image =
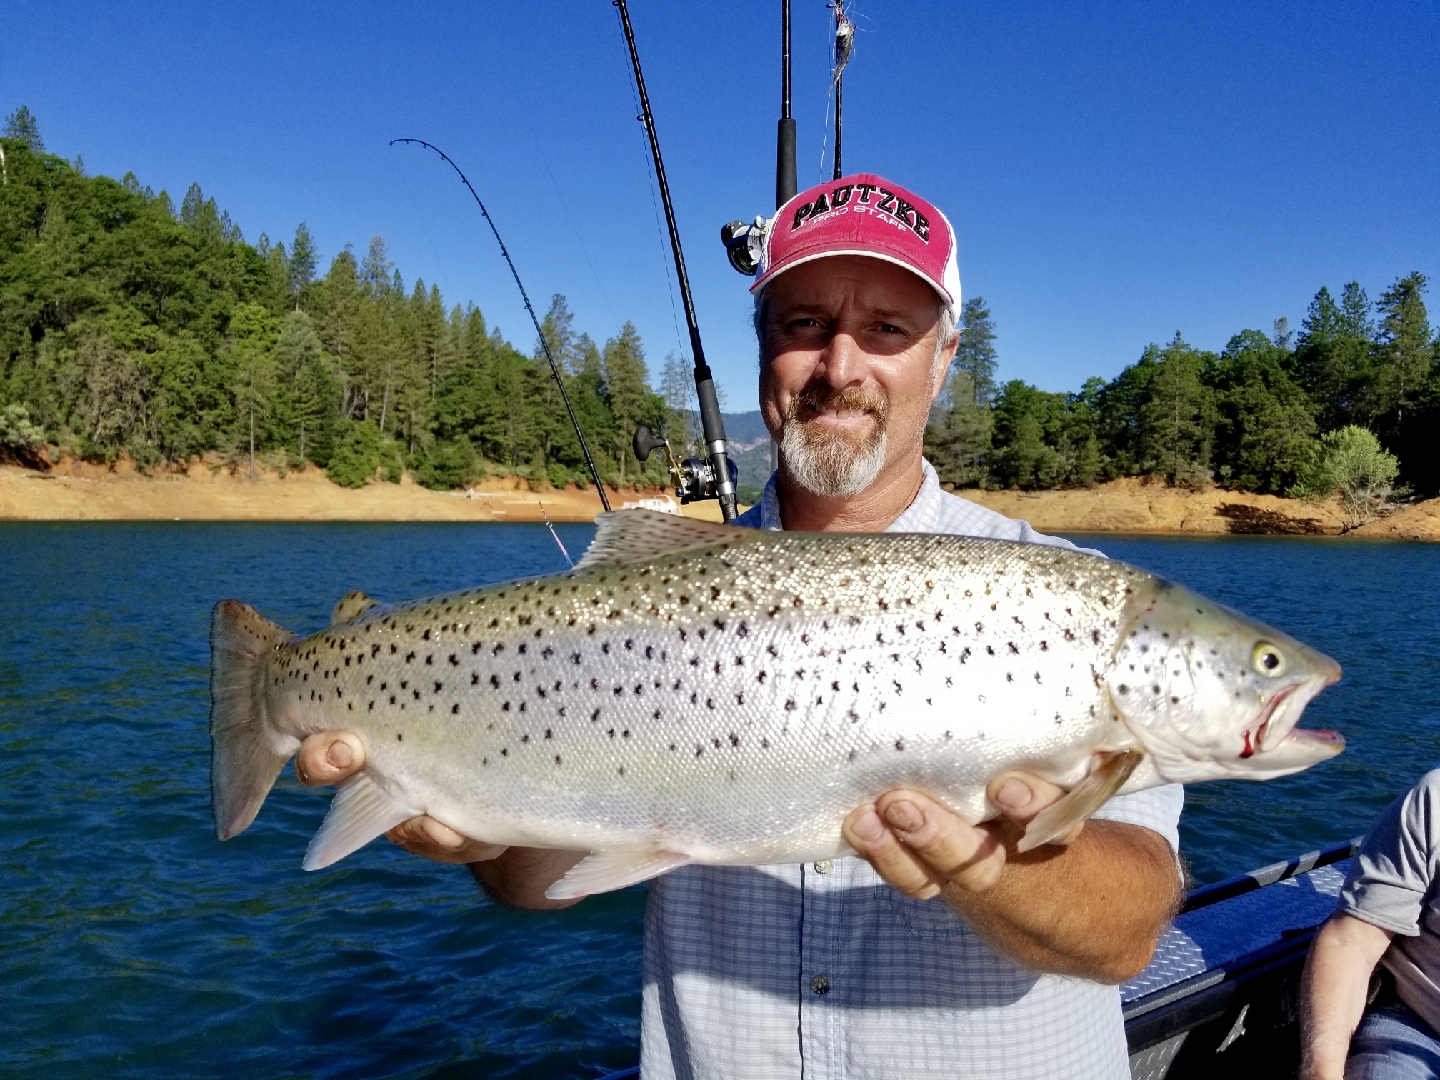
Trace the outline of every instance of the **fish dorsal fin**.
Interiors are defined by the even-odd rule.
[[[600,566],[623,566],[649,561],[659,556],[734,540],[750,530],[644,509],[630,509],[599,514],[596,519],[598,533],[575,568],[582,569]]]
[[[1036,816],[1029,824],[1017,847],[1022,853],[1062,837],[1070,830],[1088,818],[1121,789],[1145,755],[1136,749],[1103,754],[1102,761],[1069,792]]]
[[[654,849],[600,852],[590,854],[547,890],[546,897],[553,900],[575,899],[593,894],[616,890],[660,875],[690,862],[690,856]]]
[[[358,589],[348,593],[337,602],[332,612],[331,619],[332,626],[351,621],[359,617],[380,604],[379,602]]]

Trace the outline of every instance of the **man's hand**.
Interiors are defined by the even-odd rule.
[[[1004,818],[974,826],[924,794],[904,789],[892,791],[850,813],[842,828],[845,839],[888,883],[906,895],[922,900],[936,897],[948,884],[972,892],[986,891],[998,882],[1007,859],[1007,840],[1013,844],[1030,820],[1065,794],[1063,789],[1029,774],[1003,774],[990,783],[986,794],[1004,813]],[[1066,845],[1079,835],[1079,825],[1058,842]]]
[[[489,844],[467,838],[435,819],[423,815],[410,819],[385,834],[391,841],[409,852],[441,863],[468,864],[492,860],[506,851],[506,846]],[[365,763],[365,746],[356,734],[345,731],[330,731],[313,735],[304,740],[295,760],[296,775],[302,784],[313,786],[337,784],[358,772]]]
[[[1180,882],[1173,852],[1164,838],[1143,827],[1102,820],[1079,825],[1061,840],[1020,855],[1015,848],[1026,824],[1064,793],[1039,777],[1013,772],[996,778],[986,792],[1004,816],[975,827],[921,792],[899,789],[853,811],[843,825],[844,838],[895,889],[920,900],[944,894],[945,901],[999,952],[1026,968],[1115,983],[1134,977],[1148,963],[1161,930],[1179,905]]]

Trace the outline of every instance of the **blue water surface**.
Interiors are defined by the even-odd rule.
[[[299,858],[325,811],[325,797],[282,776],[254,827],[225,845],[215,841],[208,800],[208,613],[217,598],[238,597],[300,633],[321,628],[335,599],[354,587],[393,600],[564,568],[558,549],[542,525],[166,524],[0,524],[0,908],[5,940],[0,996],[0,1073],[8,1077],[366,1076],[592,1077],[635,1060],[643,887],[593,898],[566,913],[512,913],[484,899],[461,868],[432,865],[379,841],[324,872],[304,874]],[[1440,588],[1440,548],[1417,545],[1260,538],[1160,540],[1087,537],[1083,542],[1173,578],[1287,630],[1338,658],[1347,676],[1309,708],[1306,724],[1340,728],[1351,742],[1344,756],[1302,775],[1263,784],[1215,783],[1190,787],[1182,830],[1185,855],[1198,882],[1217,878],[1359,833],[1380,808],[1433,762],[1440,715],[1440,616],[1429,601]],[[572,553],[585,547],[590,526],[559,526]]]

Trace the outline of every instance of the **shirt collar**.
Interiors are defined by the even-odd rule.
[[[884,532],[926,532],[935,530],[942,494],[937,475],[929,462],[922,458],[922,483],[911,503]],[[760,527],[772,531],[783,531],[777,488],[778,471],[772,473],[765,487],[760,504]]]

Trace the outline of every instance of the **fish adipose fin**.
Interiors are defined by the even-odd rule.
[[[605,565],[621,566],[651,561],[659,556],[745,538],[754,531],[643,509],[632,509],[599,514],[596,518],[596,536],[576,566],[576,570]]]
[[[399,803],[362,772],[340,783],[325,819],[307,849],[302,868],[308,871],[324,868],[367,844],[396,826],[420,813]]]
[[[553,900],[575,899],[593,894],[616,890],[652,878],[689,863],[691,859],[686,855],[648,849],[640,851],[596,852],[584,859],[547,890],[546,897]]]
[[[263,660],[274,647],[294,640],[294,635],[239,601],[225,600],[216,605],[212,615],[211,638],[212,659],[210,732],[212,749],[211,770],[212,807],[218,838],[224,840],[240,833],[252,822],[279,773],[295,748],[265,729]]]
[[[1025,852],[1055,840],[1089,817],[1122,788],[1144,756],[1141,751],[1130,750],[1105,755],[1101,763],[1064,796],[1032,819],[1017,847],[1020,852]]]
[[[348,622],[360,617],[379,605],[379,602],[360,590],[355,590],[348,593],[339,600],[333,609],[330,622],[332,626]]]

